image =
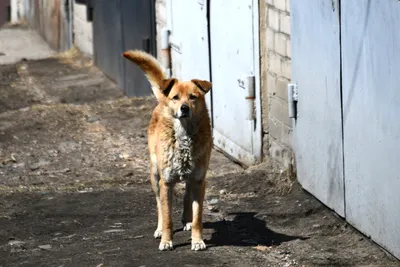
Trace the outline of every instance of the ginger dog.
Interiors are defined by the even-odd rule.
[[[188,81],[180,81],[174,78],[167,79],[162,69],[156,59],[147,53],[140,51],[126,51],[123,56],[135,63],[143,70],[151,85],[154,94],[158,100],[158,104],[153,113],[148,130],[148,146],[150,157],[150,177],[153,190],[156,196],[158,215],[158,225],[154,234],[155,238],[161,238],[159,250],[173,250],[172,198],[174,185],[181,181],[185,182],[185,191],[182,221],[185,231],[191,230],[191,249],[196,251],[207,249],[202,236],[203,229],[202,224],[203,204],[205,193],[205,177],[208,169],[212,145],[212,138],[209,114],[205,101],[205,95],[211,88],[211,82],[195,79]]]

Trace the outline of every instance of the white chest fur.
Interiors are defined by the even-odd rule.
[[[174,125],[175,138],[175,142],[173,146],[171,146],[168,152],[168,167],[163,170],[164,177],[167,182],[183,181],[189,179],[198,179],[197,177],[199,176],[198,172],[202,172],[202,170],[196,170],[196,167],[193,135],[197,130],[192,128],[194,127],[184,126],[180,120],[175,120]]]

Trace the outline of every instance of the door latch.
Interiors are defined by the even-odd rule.
[[[176,52],[180,54],[182,54],[182,43],[176,40],[173,35],[170,35],[170,39],[169,41],[171,49],[172,49]]]
[[[255,120],[255,110],[254,106],[255,102],[255,76],[253,75],[249,75],[238,79],[238,83],[239,87],[244,88],[246,92],[245,101],[246,99],[246,120],[251,120],[249,121]]]
[[[298,95],[298,91],[297,84],[295,83],[291,83],[287,85],[288,93],[288,108],[289,118],[293,118],[296,119],[297,117],[297,109]]]

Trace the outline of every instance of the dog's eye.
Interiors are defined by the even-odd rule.
[[[189,98],[191,100],[195,100],[198,98],[194,95],[190,95]]]
[[[175,101],[179,100],[179,96],[177,95],[175,95],[172,99]]]

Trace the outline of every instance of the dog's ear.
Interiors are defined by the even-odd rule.
[[[204,80],[195,79],[190,80],[198,87],[203,94],[205,94],[209,92],[212,86],[213,85],[209,82]]]
[[[173,86],[177,81],[177,79],[173,78],[169,79],[165,79],[160,82],[160,90],[164,96],[168,96]]]

